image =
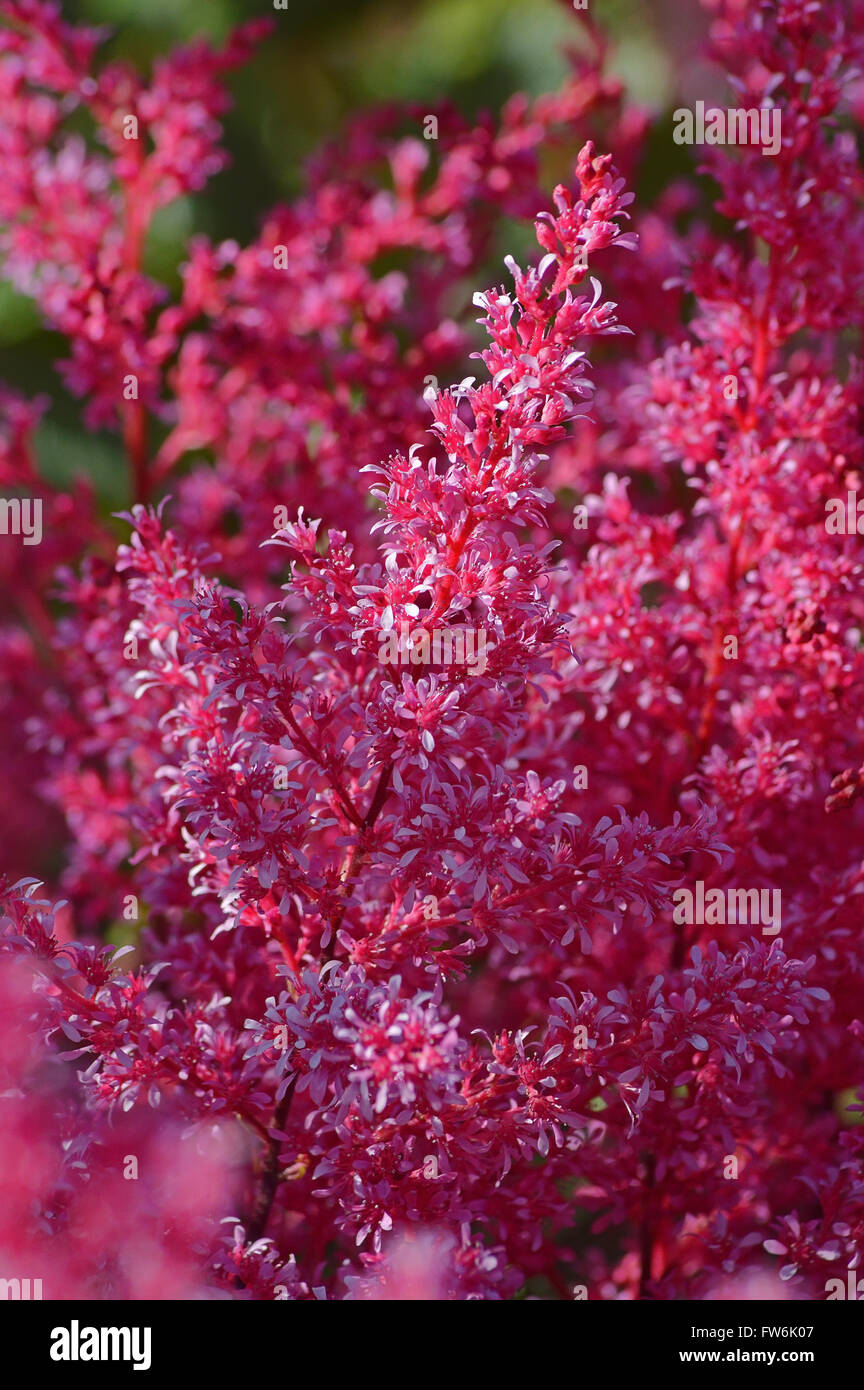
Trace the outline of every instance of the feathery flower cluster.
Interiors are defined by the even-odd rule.
[[[246,25],[219,53],[198,42],[140,73],[100,57],[103,32],[70,25],[50,0],[0,0],[0,269],[70,344],[60,369],[88,424],[125,440],[133,495],[122,544],[86,482],[64,491],[41,478],[33,438],[48,403],[0,386],[0,486],[44,501],[42,546],[0,537],[0,578],[12,601],[0,632],[2,753],[9,778],[32,791],[8,810],[0,848],[0,1278],[42,1277],[47,1298],[436,1299],[583,1298],[825,1297],[830,1276],[859,1266],[864,1244],[864,938],[863,934],[864,610],[860,540],[825,528],[829,500],[861,489],[864,191],[852,125],[864,114],[862,0],[711,0],[709,43],[740,101],[782,110],[781,148],[709,147],[651,206],[633,205],[641,155],[672,123],[626,105],[593,20],[562,92],[470,123],[442,108],[429,141],[421,106],[369,112],[311,162],[304,195],[269,214],[251,246],[193,240],[176,298],[142,269],[153,214],[219,171],[225,75],[267,37],[267,24]],[[535,254],[481,294],[497,227],[533,222]],[[780,891],[781,934],[734,910],[681,916],[680,888],[705,905]],[[453,633],[483,633],[483,662],[449,661]],[[403,663],[380,659],[388,639],[411,633]],[[541,159],[562,168],[551,202],[540,186]],[[118,925],[133,943],[132,969],[119,964]]]

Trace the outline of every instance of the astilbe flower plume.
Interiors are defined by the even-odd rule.
[[[102,34],[70,25],[44,0],[1,3],[0,244],[5,274],[70,342],[62,375],[90,426],[124,438],[134,493],[119,550],[89,488],[51,489],[40,479],[32,438],[47,403],[0,388],[0,483],[46,498],[46,544],[0,561],[16,603],[0,637],[11,678],[2,698],[10,767],[40,793],[3,848],[0,988],[4,998],[1,1264],[34,1270],[52,1242],[46,1297],[334,1299],[680,1298],[824,1296],[826,1270],[858,1266],[864,1227],[859,1109],[862,1105],[862,572],[858,539],[827,534],[825,504],[861,482],[862,181],[849,120],[861,114],[862,4],[713,0],[710,41],[742,102],[782,106],[783,144],[774,159],[748,147],[708,150],[717,216],[694,181],[673,184],[630,225],[633,178],[652,124],[604,74],[605,44],[594,26],[562,92],[470,124],[444,109],[435,156],[416,134],[421,109],[374,111],[311,162],[305,194],[268,215],[254,244],[192,242],[176,303],[141,267],[153,213],[221,168],[222,78],[267,32],[248,25],[219,54],[200,43],[158,62],[149,78],[98,57]],[[678,888],[781,890],[782,934],[731,921],[683,923],[674,909]],[[454,285],[482,281],[497,218],[533,221],[537,253],[474,298],[482,339],[454,308]],[[143,920],[129,974],[104,939],[127,905]],[[541,154],[553,150],[563,171],[550,201],[538,186]],[[44,840],[62,841],[63,868],[33,862]],[[118,134],[124,111],[147,128],[146,144]],[[97,134],[91,146],[68,120],[85,108]],[[398,247],[411,271],[380,271],[380,257]],[[58,905],[40,891],[35,872],[57,879]]]

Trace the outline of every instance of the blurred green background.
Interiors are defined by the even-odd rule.
[[[112,32],[103,53],[146,69],[155,57],[201,34],[219,43],[238,22],[266,16],[276,21],[276,32],[263,43],[248,66],[227,78],[235,104],[225,120],[225,142],[232,164],[195,197],[178,200],[158,215],[147,244],[147,271],[170,287],[176,286],[186,243],[192,232],[249,240],[267,208],[296,194],[302,185],[302,160],[325,139],[335,136],[350,113],[381,101],[454,102],[466,115],[499,107],[517,90],[534,95],[557,88],[566,71],[564,46],[579,42],[580,26],[558,0],[288,0],[288,9],[275,11],[270,0],[62,0],[62,12],[70,21],[108,25]],[[128,502],[127,471],[120,444],[113,436],[87,434],[79,424],[80,405],[67,397],[52,362],[64,356],[64,340],[44,330],[34,306],[0,282],[0,378],[30,394],[46,392],[54,403],[36,438],[40,465],[52,482],[89,472],[107,508]],[[589,0],[592,13],[615,40],[610,70],[623,77],[634,99],[658,109],[668,102],[671,84],[669,37],[680,24],[680,0]]]

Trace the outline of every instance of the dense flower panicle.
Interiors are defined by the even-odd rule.
[[[1,1276],[53,1269],[45,1297],[322,1300],[572,1298],[824,1298],[831,1275],[858,1267],[864,1238],[864,951],[861,934],[864,727],[860,540],[826,527],[827,504],[861,490],[862,183],[855,142],[864,13],[860,0],[711,0],[708,37],[737,104],[781,111],[780,147],[708,146],[693,160],[720,192],[682,175],[642,209],[627,190],[667,118],[626,106],[595,22],[561,92],[469,122],[443,106],[429,142],[420,105],[367,112],[310,161],[305,193],[268,214],[251,245],[192,239],[176,299],[141,267],[153,214],[222,169],[223,78],[267,33],[247,25],[218,52],[197,42],[140,73],[99,57],[104,33],[71,25],[45,0],[0,2],[0,252],[4,274],[70,342],[63,373],[90,426],[123,436],[134,500],[117,522],[103,519],[91,488],[49,485],[37,467],[39,418],[50,406],[0,385],[0,486],[42,501],[43,543],[2,536],[0,579],[12,598],[0,635],[3,766],[32,791],[0,842]],[[503,218],[533,224],[537,252],[487,290],[489,254]],[[550,201],[539,174],[551,151],[562,172]]]
[[[42,1277],[45,1299],[164,1299],[213,1297],[211,1283],[204,1274],[222,1208],[242,1183],[243,1137],[230,1112],[204,1120],[199,1109],[173,1105],[177,1087],[147,1081],[140,1047],[153,1028],[144,979],[118,974],[114,950],[58,944],[49,907],[34,896],[34,883],[4,884],[4,907],[0,925],[3,1057],[2,1140],[3,1203],[0,1250],[27,1277]],[[158,1123],[132,1106],[138,1088],[150,1085],[151,1099],[162,1099]],[[183,1054],[172,1046],[169,1065],[177,1072]],[[90,1061],[76,1083],[76,1061]],[[207,1047],[211,1067],[217,1054]]]

